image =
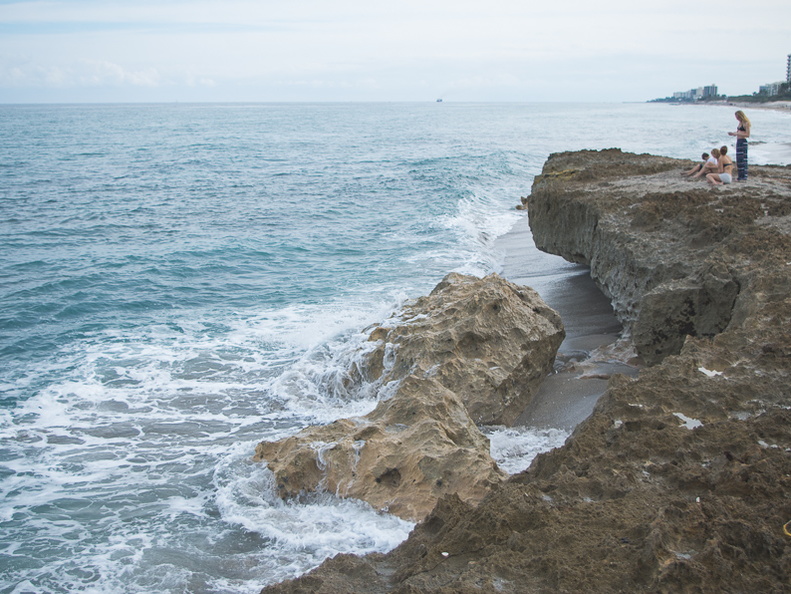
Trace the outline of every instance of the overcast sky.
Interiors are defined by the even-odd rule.
[[[718,1],[646,0],[389,0],[80,0],[18,1],[0,0],[0,102],[213,101],[431,101],[441,97],[449,101],[642,101],[713,83],[725,94],[753,93],[762,84],[786,79],[786,58],[791,51],[791,2],[787,0]]]

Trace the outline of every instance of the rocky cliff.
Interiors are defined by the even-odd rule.
[[[666,355],[678,353],[687,335],[711,337],[725,329],[730,319],[739,287],[727,239],[744,218],[755,214],[753,208],[726,190],[717,204],[712,204],[712,190],[702,182],[689,182],[676,176],[678,165],[674,160],[644,155],[626,155],[617,150],[554,155],[534,184],[529,207],[530,224],[537,247],[591,267],[591,275],[613,302],[614,310],[629,333],[639,354],[650,364],[660,362]]]
[[[783,529],[791,516],[791,168],[752,167],[750,182],[715,188],[682,180],[677,174],[689,164],[667,159],[612,150],[551,155],[528,200],[529,219],[538,245],[574,261],[587,263],[648,365],[636,378],[614,376],[591,416],[578,426],[564,446],[538,457],[528,470],[495,487],[477,506],[446,495],[403,544],[387,555],[337,556],[306,576],[264,590],[277,592],[788,592],[791,581],[791,539]]]

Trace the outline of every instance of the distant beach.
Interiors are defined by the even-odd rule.
[[[791,111],[791,101],[776,101],[760,103],[755,102],[722,100],[723,101],[707,101],[695,103],[690,103],[694,105],[705,105],[732,106],[744,109],[764,109],[784,111]]]

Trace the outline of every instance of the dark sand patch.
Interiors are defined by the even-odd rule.
[[[497,240],[497,247],[505,253],[502,275],[513,283],[529,286],[538,291],[544,301],[561,315],[566,331],[566,338],[560,346],[553,374],[547,377],[531,403],[518,419],[516,425],[570,430],[590,415],[596,402],[606,389],[609,377],[616,372],[634,376],[640,368],[628,341],[621,339],[622,327],[616,318],[609,300],[600,290],[590,276],[588,267],[568,262],[561,257],[544,253],[535,248],[527,216],[523,216],[509,232]]]

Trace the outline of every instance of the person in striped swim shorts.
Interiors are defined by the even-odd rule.
[[[748,177],[748,139],[750,135],[751,127],[750,119],[740,110],[735,112],[735,117],[739,123],[736,132],[729,132],[728,135],[737,137],[736,144],[736,160],[738,175],[737,181],[746,181]]]

